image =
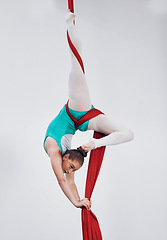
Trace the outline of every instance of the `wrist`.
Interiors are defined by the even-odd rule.
[[[80,200],[75,200],[73,203],[74,206],[77,207],[78,207]]]

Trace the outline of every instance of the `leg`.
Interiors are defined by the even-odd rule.
[[[84,149],[89,151],[89,150],[103,146],[114,145],[120,144],[125,142],[130,141],[133,139],[133,135],[132,131],[125,127],[113,122],[114,121],[109,120],[105,115],[100,115],[90,120],[88,127],[88,130],[93,130],[104,134],[107,135],[107,136],[100,139],[94,139],[88,144],[82,146]]]
[[[74,110],[81,111],[85,111],[90,110],[91,106],[91,102],[88,88],[87,83],[85,78],[85,74],[84,74],[78,61],[71,50],[70,48],[71,59],[72,63],[72,67],[69,78],[69,107]],[[69,35],[72,42],[75,47],[79,53],[80,55],[81,53],[81,45],[79,40],[77,36],[76,28],[74,22],[75,16],[73,13],[69,12],[67,15],[67,26]]]

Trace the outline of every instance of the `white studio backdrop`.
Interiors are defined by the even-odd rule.
[[[75,0],[76,24],[83,47],[82,54],[93,104],[111,118],[128,127],[134,131],[135,137],[134,141],[124,144],[107,148],[102,168],[92,198],[93,203],[92,208],[99,220],[103,235],[105,240],[167,240],[167,205],[166,175],[167,167],[166,159],[167,125],[166,69],[167,55],[167,5],[165,0],[135,0],[101,1]],[[0,86],[1,119],[0,130],[1,134],[0,185],[0,239],[7,240],[53,240],[58,239],[63,240],[70,239],[77,240],[82,239],[80,209],[76,209],[63,194],[52,171],[49,159],[44,151],[42,146],[46,128],[67,100],[68,96],[67,87],[70,68],[70,58],[68,46],[66,39],[66,25],[65,21],[67,1],[63,0],[24,0],[0,0]],[[76,181],[81,197],[84,197],[84,188],[88,158],[83,168],[76,172]],[[92,135],[91,132],[82,133],[78,132],[72,141],[74,147],[87,142]]]

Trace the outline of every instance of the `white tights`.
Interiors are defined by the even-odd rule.
[[[72,66],[71,71],[69,77],[69,83],[68,87],[69,89],[69,107],[74,110],[81,111],[85,111],[90,110],[91,106],[91,103],[89,91],[86,80],[85,75],[83,72],[81,67],[78,61],[71,50],[70,48]],[[75,16],[75,15],[70,12],[69,12],[67,16],[67,26],[69,35],[72,42],[75,47],[81,56],[81,44],[78,38],[76,30],[76,26],[73,23]]]
[[[118,124],[110,120],[104,115],[99,115],[89,121],[88,130],[93,130],[104,134],[108,136],[98,139],[93,139],[88,145],[90,145],[92,149],[103,146],[114,145],[123,143],[129,141],[133,140],[133,134],[130,130],[125,127]],[[90,110],[91,106],[91,101],[89,92],[85,76],[78,61],[70,49],[72,64],[72,68],[69,77],[69,107],[74,110],[81,111],[85,111]],[[75,16],[73,13],[69,12],[66,19],[67,23],[68,32],[71,40],[73,44],[81,56],[81,44],[78,38],[75,23],[74,25]]]

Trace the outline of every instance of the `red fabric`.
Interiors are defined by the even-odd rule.
[[[75,124],[76,126],[77,120],[77,119],[72,116],[69,110],[68,105],[69,101],[68,99],[66,106],[66,110],[69,116]]]
[[[101,167],[105,150],[105,147],[101,147],[91,151],[88,168],[86,183],[85,194],[85,198],[86,196],[89,200],[90,199]],[[83,240],[102,240],[102,236],[98,221],[96,217],[92,211],[88,211],[85,207],[82,210],[82,222]],[[68,114],[74,122],[77,130],[78,126],[100,114],[104,114],[102,112],[96,109],[91,110],[84,116],[79,120],[75,119],[70,113],[68,107],[68,103],[67,101],[66,108]],[[71,41],[70,37],[67,30],[67,37],[69,45],[71,49],[78,61],[81,67],[84,74],[85,74],[84,65],[82,59],[79,54],[77,50]],[[73,11],[74,13],[74,7],[73,0],[68,0],[68,7],[72,13]],[[95,132],[94,133],[94,138],[100,138],[104,136],[105,135]]]
[[[73,0],[68,0],[68,7],[71,12],[74,12],[74,7]]]
[[[79,54],[77,50],[73,44],[70,38],[68,31],[67,32],[67,39],[70,47],[73,53],[77,59],[81,67],[84,74],[85,74],[84,65],[82,59]],[[74,13],[74,7],[73,0],[68,0],[68,7],[70,11]]]
[[[70,112],[68,107],[69,99],[66,105],[66,110],[68,114],[75,124],[76,129],[78,129],[78,126],[83,124],[85,122],[101,114],[103,114],[101,111],[95,108],[92,109],[80,119],[78,120],[73,117]]]
[[[104,154],[105,150],[106,147],[101,147],[91,151],[89,162],[87,175],[85,193],[85,197],[89,199],[90,199],[100,170],[103,159]],[[85,208],[83,208],[82,211],[82,224],[83,240],[102,240],[102,236],[98,221],[96,217],[92,211],[89,211]],[[95,132],[94,133],[94,138],[100,138],[104,136],[105,135]]]
[[[71,39],[70,39],[68,31],[67,32],[67,37],[69,45],[73,53],[77,59],[81,67],[84,74],[85,74],[84,65],[82,60],[77,50],[71,41]]]
[[[105,150],[105,147],[100,147],[102,148],[98,148],[91,151],[90,156],[87,175],[85,193],[85,197],[91,200],[91,196],[101,167]],[[98,221],[96,217],[92,211],[88,211],[85,207],[82,210],[82,222],[83,240],[102,240],[102,236]],[[69,100],[66,105],[66,109],[68,114],[75,124],[75,126],[79,126],[80,125],[84,122],[89,120],[100,114],[104,114],[102,112],[97,109],[92,109],[79,120],[75,119],[71,114],[69,111],[68,104]],[[93,137],[98,139],[99,138],[103,137],[105,135],[95,132],[94,133]]]

